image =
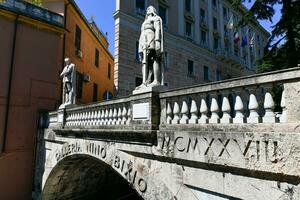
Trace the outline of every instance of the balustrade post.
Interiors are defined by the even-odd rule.
[[[97,115],[97,117],[96,124],[94,125],[99,126],[101,123],[101,113],[102,115],[101,111],[102,112],[99,108]]]
[[[191,115],[191,117],[189,121],[189,124],[194,124],[198,123],[198,109],[197,104],[195,100],[192,100],[191,105],[190,111]]]
[[[181,109],[181,115],[180,124],[187,124],[189,119],[188,114],[188,106],[186,102],[187,101],[183,101]]]
[[[244,112],[244,104],[241,97],[241,91],[236,91],[235,94],[235,103],[234,107],[235,113],[235,117],[233,119],[233,123],[245,123],[246,121],[246,119],[243,112]]]
[[[261,122],[261,118],[258,113],[259,107],[259,105],[256,98],[257,92],[256,93],[257,88],[250,88],[249,91],[250,96],[249,97],[249,104],[248,106],[250,113],[247,119],[247,123],[259,123]]]
[[[122,123],[120,124],[125,125],[127,121],[127,111],[126,106],[123,106],[122,115]]]
[[[269,86],[264,87],[265,91],[264,102],[265,115],[263,116],[262,121],[264,123],[275,123],[276,121],[276,119],[274,111],[275,104],[271,93],[272,86],[271,85]]]
[[[105,114],[105,118],[103,126],[104,125],[108,125],[109,115],[109,111],[106,107]]]
[[[231,112],[231,108],[230,103],[228,98],[229,92],[230,91],[224,91],[223,96],[222,105],[222,109],[221,107],[223,115],[221,119],[220,118],[220,123],[226,124],[231,123],[232,123],[232,118],[230,114]]]
[[[179,124],[180,118],[179,116],[180,112],[179,106],[177,102],[174,102],[173,112],[174,116],[172,122],[172,124]]]
[[[118,113],[117,112],[117,108],[114,108],[113,111],[113,117],[112,124],[115,125],[117,124],[117,119]]]
[[[108,122],[107,126],[108,125],[112,125],[113,117],[113,110],[111,107],[109,110],[109,114],[108,119],[109,117]]]
[[[121,125],[122,119],[122,110],[120,106],[118,109],[118,115],[117,113],[118,120],[117,121],[117,125]]]
[[[211,96],[211,107],[210,105],[211,116],[209,120],[209,123],[218,123],[220,122],[220,118],[218,113],[219,111],[219,107],[217,99],[217,94],[215,93],[214,92]]]
[[[167,124],[171,124],[172,122],[172,109],[170,103],[168,103],[167,106],[167,114],[166,112],[167,116]]]
[[[132,112],[130,106],[129,107],[127,113],[127,120],[126,125],[130,125],[130,124],[132,120]]]
[[[199,120],[198,121],[199,123],[204,124],[208,123],[208,118],[207,114],[208,112],[208,108],[205,97],[202,97],[201,99],[200,110],[199,108],[201,115],[201,116]]]

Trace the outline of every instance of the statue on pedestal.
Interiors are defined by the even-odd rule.
[[[60,73],[60,77],[62,77],[63,86],[63,90],[62,105],[59,107],[64,107],[67,105],[75,104],[76,97],[75,93],[76,89],[75,85],[76,81],[76,76],[75,65],[72,63],[71,63],[69,58],[65,58],[64,63],[65,61],[65,66],[61,74]]]
[[[142,65],[143,83],[135,89],[137,90],[148,87],[152,87],[162,85],[164,85],[164,68],[162,65],[164,48],[163,33],[163,23],[161,18],[157,15],[156,10],[152,5],[147,8],[145,20],[142,25],[141,29],[141,33],[139,41],[139,54]]]

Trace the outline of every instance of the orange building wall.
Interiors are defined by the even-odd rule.
[[[91,78],[91,82],[84,82],[82,92],[82,98],[77,100],[78,104],[84,103],[88,103],[93,101],[93,83],[96,83],[98,86],[98,101],[103,100],[103,93],[107,90],[114,94],[114,76],[113,78],[114,63],[113,58],[109,55],[108,50],[108,44],[105,38],[101,38],[103,45],[103,47],[97,38],[93,34],[87,25],[76,11],[72,4],[67,5],[67,13],[66,28],[67,30],[65,42],[65,57],[69,57],[76,66],[76,70],[80,72],[80,73],[89,74]],[[75,54],[75,35],[76,25],[80,26],[81,32],[81,50],[84,57],[80,58]],[[95,48],[99,49],[99,67],[97,68],[94,63],[95,63]],[[109,80],[107,76],[108,62],[111,66],[111,76]]]
[[[26,200],[31,198],[33,175],[34,156],[38,114],[42,110],[55,110],[60,102],[60,87],[59,72],[62,66],[62,40],[63,30],[50,25],[31,20],[27,18],[20,16],[17,28],[15,55],[12,80],[11,89],[11,97],[9,107],[7,137],[3,142],[5,112],[8,98],[7,93],[8,88],[10,63],[12,54],[15,15],[9,12],[0,10],[0,94],[0,145],[5,142],[6,146],[5,151],[0,154],[0,199],[7,200]],[[28,25],[29,20],[35,25]]]

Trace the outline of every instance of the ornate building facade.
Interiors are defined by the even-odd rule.
[[[119,95],[125,95],[130,93],[135,87],[141,83],[142,73],[141,64],[138,60],[137,50],[141,24],[144,19],[147,6],[152,5],[156,8],[158,13],[163,20],[165,33],[165,51],[164,55],[165,79],[166,84],[169,88],[173,88],[248,75],[255,73],[257,61],[263,56],[263,51],[267,41],[269,34],[266,30],[255,21],[252,22],[243,27],[237,27],[238,20],[249,11],[243,6],[234,9],[230,1],[226,0],[148,0],[128,0],[126,1],[116,0],[115,25],[115,72],[114,81]]]

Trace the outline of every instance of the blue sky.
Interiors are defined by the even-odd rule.
[[[114,55],[114,22],[113,15],[115,11],[115,0],[75,0],[78,5],[86,17],[88,19],[89,19],[93,16],[96,23],[103,32],[104,33],[108,32],[108,40],[110,45],[109,48],[110,52]],[[279,5],[275,5],[276,13],[273,19],[273,24],[268,21],[260,21],[260,22],[264,28],[265,27],[269,32],[272,30],[272,26],[277,23],[281,16],[280,11],[281,6]],[[245,3],[245,6],[249,8],[253,3],[253,0],[252,3]]]

